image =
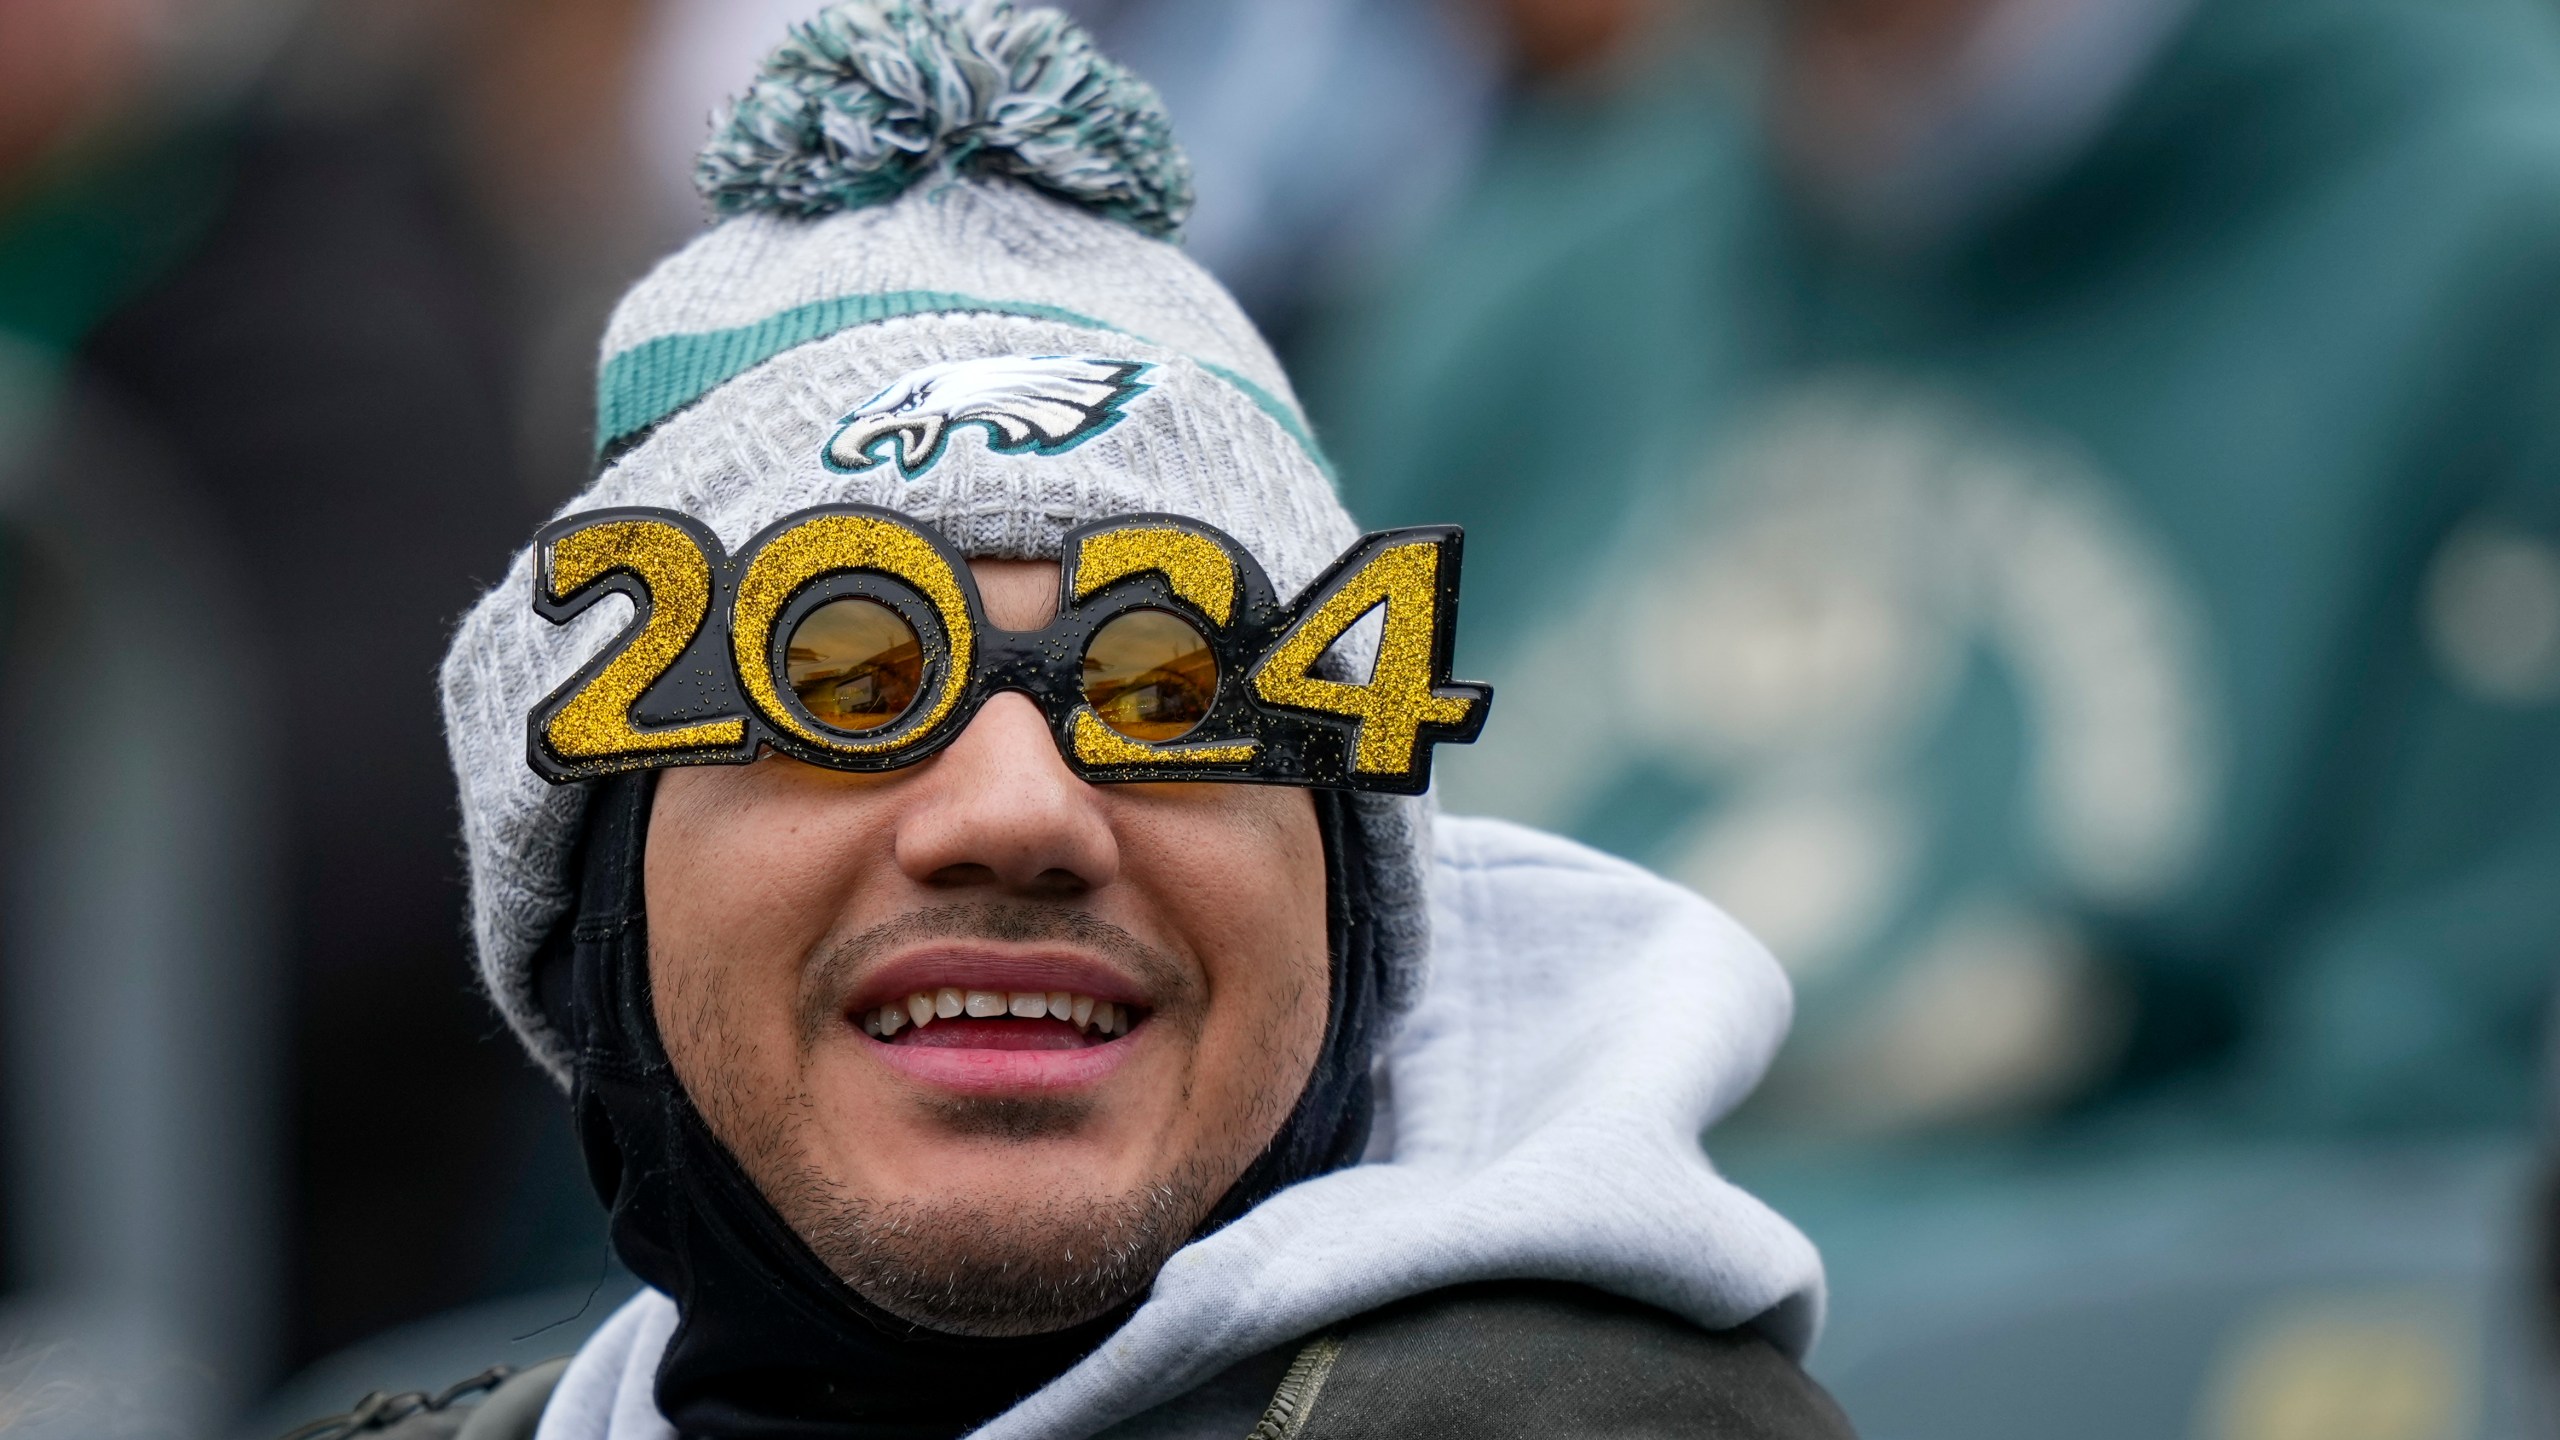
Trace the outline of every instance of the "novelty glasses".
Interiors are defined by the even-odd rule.
[[[1224,532],[1183,517],[1139,513],[1083,525],[1064,537],[1058,612],[1042,629],[1012,632],[989,625],[966,560],[932,529],[886,509],[842,505],[799,512],[766,529],[732,557],[703,525],[678,511],[632,508],[579,513],[546,527],[537,538],[536,612],[563,624],[608,594],[628,595],[638,609],[633,624],[529,715],[529,763],[554,784],[656,766],[750,762],[765,746],[810,763],[850,771],[883,771],[918,762],[952,740],[991,694],[1018,690],[1043,707],[1068,765],[1089,781],[1226,780],[1417,794],[1428,786],[1432,745],[1473,741],[1492,699],[1489,686],[1449,680],[1462,535],[1457,527],[1412,527],[1367,535],[1286,606],[1254,558]],[[1371,612],[1381,612],[1374,662],[1364,680],[1322,657]]]

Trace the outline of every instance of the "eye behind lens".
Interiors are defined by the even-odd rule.
[[[1097,716],[1114,731],[1137,741],[1160,743],[1181,738],[1206,718],[1217,696],[1219,672],[1215,653],[1199,630],[1179,616],[1160,610],[1135,609],[1114,618],[1095,631],[1082,661],[1083,694]]]
[[[849,596],[813,608],[795,624],[786,649],[787,681],[803,708],[820,724],[836,730],[857,733],[876,730],[895,722],[913,706],[924,679],[923,647],[915,629],[895,609],[871,599]]]

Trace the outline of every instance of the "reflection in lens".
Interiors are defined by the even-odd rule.
[[[923,680],[922,646],[916,632],[902,616],[886,605],[864,598],[841,598],[817,607],[797,622],[786,651],[788,683],[812,719],[833,729],[856,732],[876,729],[897,720],[913,704]]]
[[[1188,622],[1165,611],[1138,609],[1109,620],[1093,636],[1082,663],[1084,694],[1101,721],[1125,736],[1152,744],[1179,738],[1205,719],[1217,692],[1219,667],[1206,639]]]

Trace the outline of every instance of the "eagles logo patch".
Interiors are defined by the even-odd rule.
[[[824,464],[837,473],[862,473],[890,463],[909,481],[931,468],[947,450],[953,431],[964,425],[983,426],[992,453],[1053,455],[1069,450],[1118,423],[1126,404],[1149,387],[1137,378],[1152,367],[1144,363],[1083,356],[1001,356],[939,363],[907,374],[844,417],[823,451]]]

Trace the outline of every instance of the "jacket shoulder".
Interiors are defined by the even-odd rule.
[[[531,1440],[543,1411],[570,1361],[563,1357],[519,1370],[501,1365],[432,1396],[424,1392],[378,1392],[363,1399],[347,1414],[312,1421],[290,1432],[283,1440]]]
[[[1574,1284],[1508,1281],[1441,1290],[1362,1316],[1302,1349],[1251,1440],[1499,1440],[1503,1439],[1650,1440],[1847,1440],[1854,1432],[1834,1402],[1796,1363],[1753,1330],[1707,1331],[1658,1309]]]

